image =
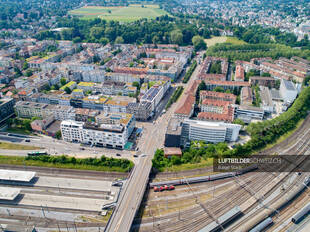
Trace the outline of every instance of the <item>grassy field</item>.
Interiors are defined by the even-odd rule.
[[[39,147],[32,146],[17,144],[4,142],[0,142],[0,149],[13,150],[37,150],[42,148]]]
[[[37,166],[41,167],[60,168],[69,169],[90,170],[98,171],[113,172],[126,172],[126,170],[120,167],[97,166],[91,165],[72,164],[70,163],[65,164],[44,162],[36,160],[26,160],[26,157],[18,156],[0,156],[0,164],[18,165]]]
[[[202,158],[200,163],[191,164],[191,163],[184,164],[178,165],[173,165],[172,167],[168,167],[161,171],[168,172],[176,172],[180,171],[196,169],[211,166],[213,165],[213,160],[214,159],[210,158],[206,160]]]
[[[140,5],[130,5],[127,7],[109,7],[91,6],[87,6],[68,12],[72,15],[76,15],[86,19],[96,18],[99,17],[106,20],[112,20],[124,22],[130,22],[138,20],[142,18],[149,18],[149,19],[168,14],[165,10],[160,9],[158,5],[144,5],[144,8]]]
[[[205,39],[205,43],[206,42],[208,47],[214,46],[215,44],[220,43],[230,43],[236,45],[242,44],[246,44],[246,42],[238,39],[239,38],[234,37],[220,36],[215,36],[217,37],[213,37],[209,39]]]

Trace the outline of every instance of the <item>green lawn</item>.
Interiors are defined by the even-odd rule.
[[[126,22],[130,22],[138,20],[142,18],[149,18],[149,19],[168,14],[165,10],[160,9],[158,5],[144,5],[144,8],[140,5],[131,5],[127,7],[107,7],[91,6],[87,6],[74,10],[70,11],[69,14],[80,16],[83,18],[88,19],[95,18],[99,17],[106,20],[112,20]]]
[[[0,149],[13,150],[37,150],[42,148],[39,147],[32,146],[17,144],[4,142],[0,142]]]
[[[236,45],[248,44],[246,42],[235,37],[227,37],[226,43],[230,43]]]
[[[202,168],[210,166],[213,166],[213,160],[214,159],[210,158],[206,160],[202,158],[200,163],[195,163],[193,164],[189,163],[178,165],[173,165],[172,167],[168,167],[160,171],[169,172],[176,172],[180,171],[189,170],[195,169]]]
[[[44,162],[36,160],[26,160],[25,157],[19,156],[0,156],[0,163],[2,164],[17,165],[38,166],[43,167],[60,168],[69,169],[90,170],[98,171],[115,172],[126,172],[126,170],[120,167],[97,166],[91,165],[85,165],[66,163],[68,164],[52,163]]]
[[[220,43],[230,43],[235,45],[246,44],[246,42],[235,37],[221,36],[215,36],[209,39],[205,39],[205,43],[206,42],[208,47],[214,46],[215,44]]]

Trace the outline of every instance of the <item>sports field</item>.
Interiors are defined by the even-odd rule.
[[[215,36],[217,37],[213,37],[209,39],[205,39],[205,43],[206,42],[208,47],[214,46],[215,44],[220,43],[230,43],[236,45],[246,44],[246,42],[235,37],[219,36]]]
[[[160,9],[158,5],[144,5],[144,7],[141,5],[130,5],[127,7],[110,7],[90,6],[86,6],[69,12],[70,14],[79,16],[86,19],[99,18],[124,22],[130,22],[144,18],[149,18],[149,19],[168,14],[165,10]]]

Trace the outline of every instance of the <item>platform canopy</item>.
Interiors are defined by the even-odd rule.
[[[0,188],[0,200],[14,200],[19,194],[21,190],[17,188],[1,187]]]
[[[4,169],[0,169],[0,180],[13,181],[30,182],[36,174],[36,172],[26,171],[8,170]]]

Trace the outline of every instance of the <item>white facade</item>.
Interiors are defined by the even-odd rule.
[[[61,121],[61,131],[62,137],[65,141],[74,142],[83,143],[84,139],[83,138],[83,128],[84,122],[79,122],[71,120]]]
[[[67,141],[71,142],[75,142],[87,144],[91,145],[100,146],[110,147],[123,149],[125,146],[135,126],[135,120],[132,116],[127,125],[113,124],[99,124],[99,126],[82,122],[79,122],[71,120],[62,121],[61,128],[62,138]]]
[[[283,99],[285,103],[293,103],[297,96],[297,92],[298,93],[294,85],[291,81],[286,81],[288,80],[281,79],[280,92],[280,94]]]
[[[195,120],[185,119],[183,123],[182,130],[182,135],[183,141],[191,141],[195,140],[199,141],[201,140],[207,142],[215,143],[224,142],[232,142],[237,141],[239,133],[241,126],[237,124],[231,124],[220,122],[215,122],[201,121]]]
[[[84,82],[94,82],[99,83],[104,82],[105,78],[105,72],[102,70],[90,70],[92,71],[88,71],[82,72],[82,78]]]

